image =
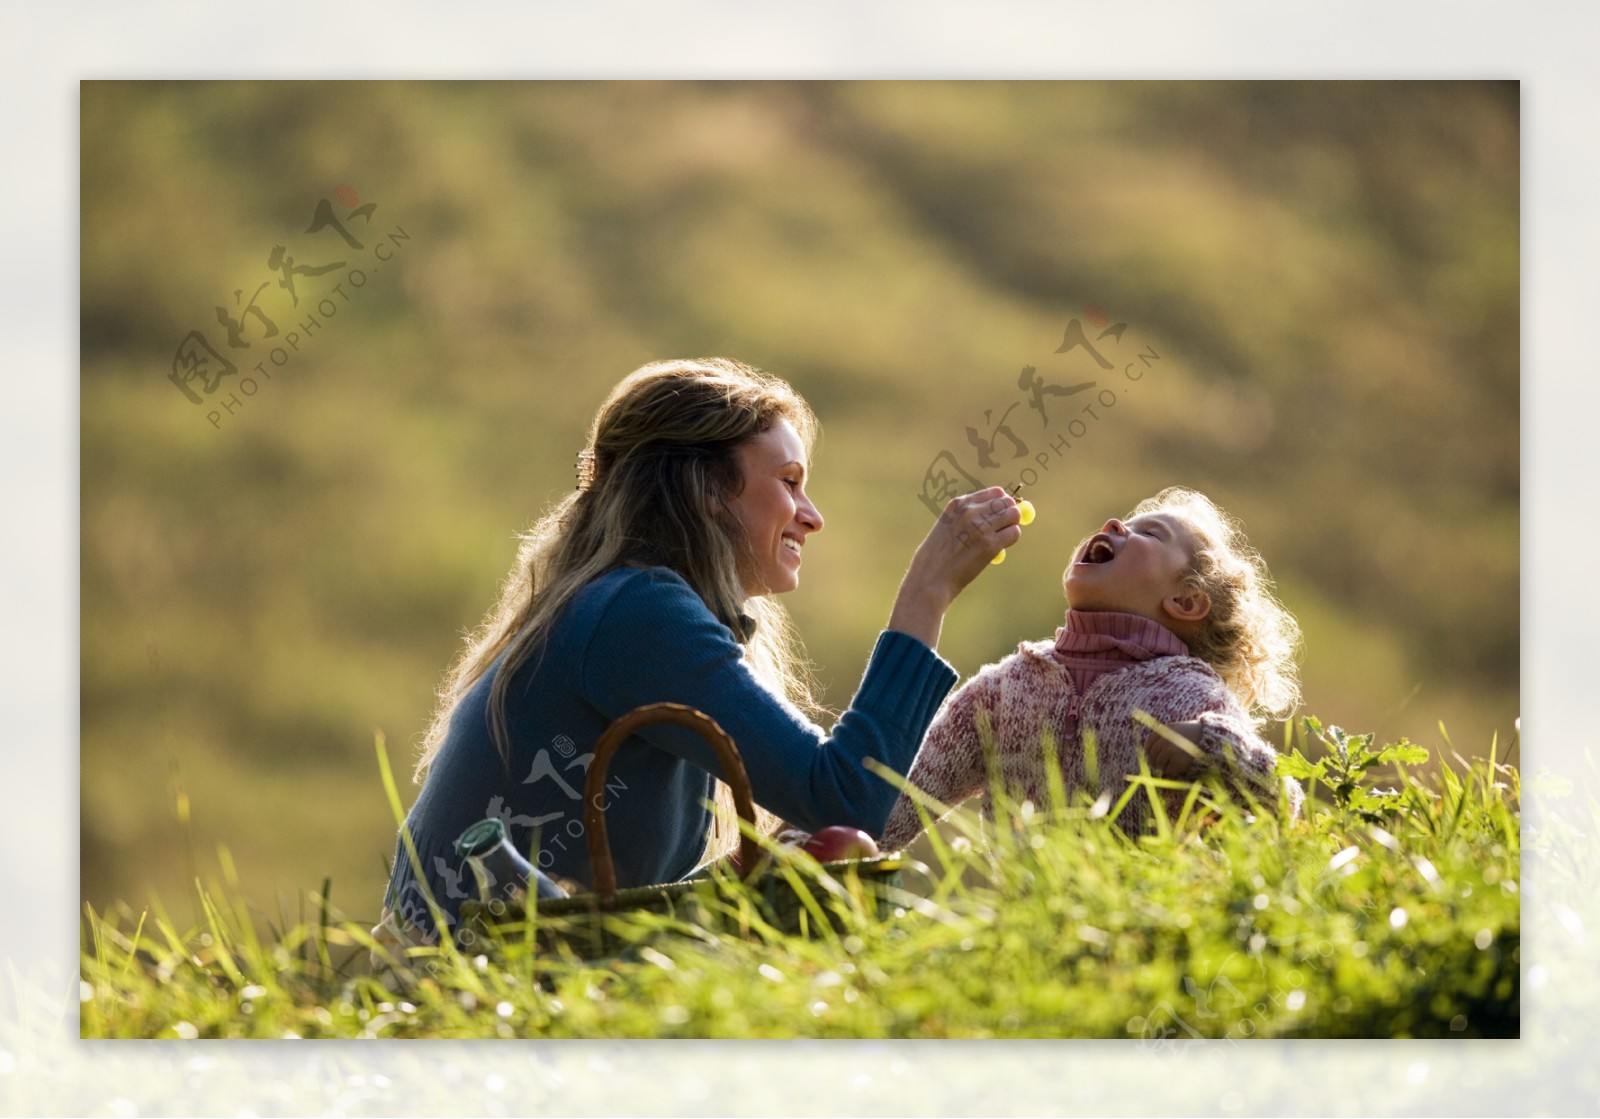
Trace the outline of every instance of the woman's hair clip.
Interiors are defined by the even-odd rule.
[[[585,449],[577,454],[577,483],[576,488],[581,491],[590,487],[594,481],[595,467],[595,456],[593,451]]]

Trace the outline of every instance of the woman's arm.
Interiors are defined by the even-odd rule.
[[[879,834],[898,791],[862,766],[868,756],[905,774],[937,708],[958,677],[934,651],[945,613],[958,594],[986,569],[995,554],[1021,537],[1018,504],[998,486],[952,499],[915,552],[900,587],[887,629],[881,633],[853,702],[831,733],[825,733],[758,680],[728,632],[681,577],[662,568],[639,572],[614,598],[587,644],[575,684],[603,714],[613,718],[641,704],[660,701],[687,703],[711,715],[738,743],[758,803],[807,831],[839,823]],[[703,741],[683,728],[666,726],[644,730],[643,738],[713,773],[721,772]]]
[[[923,642],[899,631],[881,632],[853,701],[830,733],[817,726],[758,679],[732,635],[681,577],[662,567],[629,572],[597,616],[571,665],[572,683],[604,718],[614,718],[642,704],[665,701],[688,704],[710,715],[738,744],[756,801],[795,826],[810,832],[829,825],[853,826],[877,835],[899,791],[861,764],[869,756],[901,774],[908,769],[930,721],[958,675]],[[700,736],[681,727],[661,724],[640,731],[643,740],[716,775],[722,771]]]
[[[935,717],[907,778],[911,785],[953,809],[982,790],[986,775],[975,715],[980,706],[989,710],[992,718],[998,695],[998,668],[989,668],[961,687]],[[903,791],[893,806],[879,842],[882,849],[890,852],[904,847],[925,830],[914,799]]]
[[[930,649],[937,648],[943,617],[958,594],[987,568],[997,553],[1021,539],[1020,514],[1016,500],[998,486],[952,499],[914,555],[898,591],[887,628],[918,638]]]

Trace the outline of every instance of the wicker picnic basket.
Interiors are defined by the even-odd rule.
[[[823,864],[827,882],[802,877],[794,867],[775,871],[760,844],[749,834],[740,835],[739,864],[744,870],[743,887],[730,878],[707,874],[678,882],[618,889],[603,808],[605,778],[616,751],[639,729],[659,722],[673,723],[696,731],[713,748],[732,791],[738,816],[753,828],[755,817],[753,797],[739,750],[729,735],[709,716],[694,707],[675,703],[654,703],[637,708],[615,719],[599,737],[587,773],[584,794],[585,837],[592,868],[594,891],[560,899],[538,901],[530,920],[523,904],[469,900],[461,906],[461,927],[467,935],[514,938],[531,925],[541,948],[589,959],[617,954],[633,945],[653,924],[664,930],[700,929],[751,936],[765,925],[790,934],[814,934],[825,924],[837,932],[843,929],[839,906],[853,904],[886,916],[901,890],[902,857],[897,854]],[[659,922],[618,921],[619,915],[654,914],[669,919]]]

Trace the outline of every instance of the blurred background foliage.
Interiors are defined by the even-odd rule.
[[[1327,82],[687,83],[87,83],[81,113],[81,890],[87,902],[178,900],[195,872],[212,878],[221,844],[256,898],[279,894],[291,915],[327,874],[346,913],[376,916],[395,829],[374,764],[374,731],[384,731],[398,771],[408,772],[440,678],[510,567],[517,532],[568,487],[595,408],[620,376],[657,357],[728,354],[789,378],[824,421],[811,493],[827,521],[789,603],[833,707],[846,706],[929,514],[916,494],[943,449],[985,483],[1014,484],[1021,462],[981,472],[965,433],[1018,401],[1022,365],[1058,384],[1102,377],[1083,353],[1054,355],[1068,321],[1095,304],[1129,326],[1116,355],[1153,347],[1161,362],[1119,399],[1028,488],[1040,520],[953,608],[939,649],[964,676],[1062,623],[1061,571],[1080,537],[1168,483],[1202,488],[1243,521],[1305,629],[1304,710],[1353,729],[1412,740],[1474,756],[1509,738],[1519,705],[1519,103],[1516,83]],[[179,342],[198,329],[241,370],[195,406],[167,379]],[[1063,431],[1067,402],[1048,430],[1025,404],[1008,417],[1032,457]],[[347,263],[328,275],[296,277],[297,308],[267,261],[280,244],[303,266]],[[319,200],[333,199],[360,251],[308,225]],[[228,348],[217,305],[240,317],[246,349]],[[268,280],[257,301],[280,335],[238,310]]]

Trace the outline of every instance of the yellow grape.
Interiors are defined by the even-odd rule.
[[[1020,523],[1023,527],[1029,525],[1035,520],[1035,509],[1031,501],[1024,499],[1018,503],[1018,508],[1021,516]]]
[[[1006,553],[1005,549],[1002,549],[995,555],[991,561],[991,565],[997,565],[1003,563],[1005,559]]]

